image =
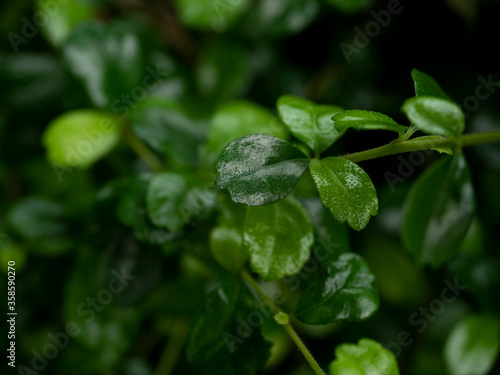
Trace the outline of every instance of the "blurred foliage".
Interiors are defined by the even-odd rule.
[[[466,114],[465,133],[500,129],[498,85],[482,88],[488,97],[477,101],[477,87],[500,80],[496,19],[500,8],[498,0],[452,0],[431,2],[344,0],[176,0],[172,1],[140,0],[25,0],[0,4],[0,213],[1,288],[7,289],[7,261],[16,261],[16,363],[49,374],[100,374],[135,375],[200,373],[199,359],[209,348],[203,339],[235,328],[234,321],[254,307],[243,285],[226,282],[215,285],[221,274],[230,279],[234,264],[248,259],[240,251],[244,212],[227,197],[212,190],[215,158],[228,141],[247,134],[262,133],[297,142],[277,118],[276,99],[283,94],[297,95],[323,104],[350,109],[377,110],[404,124],[400,104],[413,94],[412,67],[431,74]],[[483,367],[471,366],[477,374],[499,374],[498,352],[500,207],[500,150],[497,144],[464,149],[471,171],[477,206],[469,232],[449,235],[466,238],[451,262],[434,269],[416,266],[399,236],[403,216],[401,206],[412,182],[440,156],[437,152],[425,155],[422,162],[409,164],[407,154],[363,162],[363,168],[373,180],[380,200],[379,213],[361,233],[336,228],[318,207],[308,171],[299,180],[296,192],[307,208],[314,226],[316,248],[323,246],[339,254],[349,249],[362,255],[376,277],[380,296],[380,308],[368,321],[315,327],[299,323],[297,329],[324,369],[333,361],[335,347],[368,337],[383,344],[396,355],[401,374],[465,374],[460,362],[483,360]],[[273,319],[266,319],[260,335],[247,342],[272,352],[263,373],[300,375],[312,372]],[[330,156],[372,148],[392,140],[390,132],[363,133],[348,129],[342,139],[324,153]],[[297,302],[297,290],[313,285],[306,270],[271,285],[280,285],[289,312]],[[468,288],[438,310],[433,303],[455,282]],[[387,353],[379,344],[362,340],[358,346],[340,346],[337,353],[349,350],[356,359],[363,345]],[[218,313],[226,290],[235,305],[231,316]],[[221,324],[208,333],[188,327],[204,320],[217,322]],[[158,203],[179,209],[165,221],[165,213],[145,209]],[[48,344],[58,344],[55,358],[44,361]],[[153,175],[149,169],[157,167],[152,160],[159,160],[167,172]],[[403,181],[388,182],[385,172],[397,173]],[[264,364],[266,356],[256,351],[255,364]],[[87,136],[71,140],[74,127]],[[168,196],[154,187],[171,184]],[[209,360],[229,359],[222,350]],[[355,47],[346,57],[342,42]],[[0,346],[5,354],[8,340],[2,339]],[[231,368],[238,374],[249,369]],[[387,11],[399,5],[399,13]],[[376,22],[378,31],[368,28]]]

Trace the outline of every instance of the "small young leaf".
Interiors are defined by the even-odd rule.
[[[453,157],[448,156],[432,166],[419,177],[410,190],[403,207],[403,213],[402,236],[406,247],[414,256],[418,263],[438,266],[456,255],[474,217],[474,197],[470,174],[464,156],[456,153]]]
[[[316,105],[312,102],[308,100],[288,95],[285,95],[280,97],[277,103],[278,112],[280,117],[292,134],[307,145],[310,149],[319,154],[328,148],[334,142],[342,136],[343,132],[335,128],[332,117],[343,109],[339,107],[328,105]]]
[[[358,341],[358,345],[352,344],[343,344],[337,347],[335,351],[336,359],[330,365],[330,375],[399,375],[399,371],[396,360],[391,352],[387,350],[379,343],[370,339],[365,338]]]
[[[457,104],[445,99],[427,96],[421,96],[412,98],[406,100],[402,107],[402,110],[411,122],[418,128],[425,133],[452,137],[457,138],[464,131],[465,125],[465,118],[463,112]]]
[[[306,210],[296,199],[290,197],[275,204],[263,207],[248,207],[246,216],[244,230],[244,249],[250,256],[251,265],[253,270],[266,280],[277,280],[286,275],[293,275],[299,272],[305,262],[309,259],[311,247],[314,239],[312,225]]]
[[[435,141],[444,139],[442,138],[444,137],[437,135],[432,135],[428,136],[423,136],[410,139],[404,142],[408,144],[415,143],[426,140],[430,140]],[[430,149],[438,152],[442,154],[442,153],[446,154],[451,155],[454,153],[450,147],[431,147]]]
[[[343,253],[335,261],[329,260],[323,263],[321,272],[315,273],[312,278],[306,281],[304,290],[299,299],[295,312],[296,318],[305,323],[318,325],[341,321],[358,321],[367,319],[375,313],[379,306],[379,300],[375,278],[371,273],[366,262],[359,255],[351,253]]]
[[[193,317],[186,347],[187,357],[194,369],[195,373],[207,375],[253,375],[264,366],[270,354],[270,343],[264,340],[258,327],[248,325],[247,321],[250,313],[255,310],[255,306],[251,303],[251,297],[245,288],[235,280],[227,280],[215,288],[206,296],[203,308]]]
[[[334,116],[335,126],[338,131],[343,132],[349,128],[354,128],[357,130],[384,130],[393,131],[401,134],[407,131],[409,129],[405,126],[399,125],[391,118],[383,114],[377,112],[361,110],[349,110],[338,113]]]
[[[414,68],[411,73],[414,82],[415,92],[415,96],[430,96],[452,101],[452,99],[446,94],[435,80],[430,76]]]
[[[451,375],[486,375],[490,372],[498,356],[500,347],[500,329],[498,318],[491,316],[468,316],[457,324],[452,331],[446,341],[444,355],[446,363]]]
[[[314,158],[310,164],[310,171],[321,199],[324,205],[329,208],[332,214],[338,221],[342,222],[346,221],[354,229],[360,231],[368,224],[370,217],[376,215],[378,211],[378,203],[376,191],[370,178],[365,171],[355,164],[345,159],[338,157],[331,157],[320,160]]]
[[[243,230],[247,207],[243,205],[233,203],[229,199],[229,202],[222,201],[222,211],[219,220],[219,225],[213,228],[210,234],[210,245],[211,251],[215,259],[226,269],[232,272],[239,271],[246,261],[248,257],[243,251],[242,245],[243,241]]]
[[[45,131],[42,137],[42,142],[47,150],[48,159],[65,167],[74,167],[82,169],[86,169],[110,152],[117,144],[120,138],[120,124],[117,118],[107,113],[95,110],[75,110],[66,113],[58,117],[51,122]]]
[[[274,203],[283,199],[292,191],[303,172],[307,169],[309,162],[301,151],[284,140],[266,135],[257,134],[241,137],[231,142],[221,153],[216,163],[216,168],[218,175],[213,187],[224,192],[229,192],[233,201],[251,206],[259,206]]]

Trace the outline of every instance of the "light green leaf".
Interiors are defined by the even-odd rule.
[[[417,128],[425,133],[452,137],[457,138],[464,131],[465,125],[465,118],[463,113],[458,105],[450,101],[445,99],[427,96],[420,96],[412,98],[406,100],[402,107],[402,110],[408,118]]]
[[[370,217],[376,215],[378,211],[378,201],[376,191],[370,178],[363,169],[348,160],[338,157],[331,157],[320,160],[314,158],[310,164],[310,170],[321,200],[325,206],[329,208],[332,214],[338,221],[342,222],[346,221],[354,229],[360,231],[368,224]]]
[[[214,227],[210,233],[210,248],[215,259],[226,269],[233,272],[239,271],[246,261],[248,257],[243,251],[242,247],[243,239],[243,229],[246,212],[246,206],[230,202],[223,202],[221,206],[222,210],[219,220],[218,226]]]
[[[354,128],[357,130],[385,130],[397,132],[401,134],[407,131],[409,129],[405,126],[399,125],[391,118],[383,114],[377,112],[361,110],[348,110],[336,114],[333,118],[335,122],[335,126],[338,131],[343,132],[349,128]]]
[[[38,0],[36,4],[37,12],[51,16],[50,17],[50,21],[45,26],[40,28],[47,40],[57,47],[59,47],[70,34],[75,27],[83,21],[87,20],[92,18],[95,12],[92,2],[81,0],[74,0],[66,2],[51,2],[42,0]]]
[[[199,0],[174,0],[174,4],[178,13],[181,22],[187,27],[199,30],[209,30],[222,31],[237,21],[237,20],[251,4],[249,0],[228,1],[218,0],[211,1]]]
[[[391,352],[387,350],[379,343],[370,339],[365,338],[358,341],[358,345],[352,344],[343,344],[337,347],[335,351],[336,359],[330,365],[330,375],[399,375],[399,372],[396,360]]]
[[[317,105],[310,101],[305,99],[289,95],[285,95],[280,97],[277,103],[278,112],[280,117],[292,134],[307,145],[313,151],[318,154],[324,151],[334,142],[342,136],[343,132],[335,128],[334,122],[331,118],[337,113],[343,110],[340,107],[327,105]]]
[[[414,82],[415,90],[415,96],[429,96],[436,97],[452,101],[452,99],[446,94],[435,80],[430,76],[414,68],[411,73]]]
[[[222,150],[227,145],[233,140],[246,135],[255,134],[262,134],[271,135],[285,140],[289,137],[282,123],[274,116],[272,112],[265,108],[249,101],[235,101],[224,105],[218,109],[212,118],[207,138],[207,150],[211,160],[214,161],[216,157]]]
[[[309,162],[301,151],[284,140],[275,137],[259,134],[243,136],[231,142],[221,153],[216,163],[216,168],[218,175],[213,188],[230,193],[231,198],[234,202],[246,204],[250,206],[257,206],[269,204],[279,201],[288,195],[292,191],[303,172],[307,169]]]
[[[316,272],[310,279],[306,280],[304,290],[299,299],[295,312],[296,318],[305,323],[320,325],[340,321],[359,321],[367,319],[375,313],[379,306],[379,300],[375,278],[370,272],[367,264],[360,255],[345,252],[333,260],[329,259],[322,263],[322,268],[320,272]]]
[[[404,142],[407,144],[410,143],[417,143],[421,141],[433,140],[434,141],[441,140],[445,139],[441,136],[437,135],[432,135],[428,136],[423,136],[410,139]],[[453,153],[452,149],[449,147],[431,147],[430,149],[438,152],[442,154],[442,153],[450,155],[454,154]]]
[[[439,161],[421,175],[413,185],[405,201],[403,208],[402,236],[406,247],[413,255],[418,263],[438,266],[456,255],[472,221],[474,216],[475,207],[473,190],[469,170],[463,155],[457,154],[452,157],[448,156]]]
[[[120,123],[117,118],[107,113],[95,110],[75,110],[66,113],[51,121],[51,122],[44,132],[42,138],[42,143],[46,147],[48,159],[56,165],[54,166],[73,167],[84,169],[89,167],[110,152],[117,144],[120,138]]]
[[[253,271],[257,272],[264,280],[277,280],[286,275],[293,275],[298,273],[309,257],[314,238],[312,225],[306,210],[296,199],[290,197],[275,204],[261,207],[248,207],[246,216],[244,230],[244,249],[250,256],[250,260]]]
[[[500,325],[497,317],[491,316],[468,316],[456,325],[448,337],[445,346],[444,355],[448,369],[451,375],[484,375],[489,374],[498,356],[500,347]]]

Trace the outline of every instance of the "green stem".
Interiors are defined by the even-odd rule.
[[[289,323],[284,325],[285,330],[294,342],[298,348],[302,353],[310,365],[314,372],[318,375],[325,375],[325,374],[317,362],[306,347],[301,339],[296,332],[292,326]]]
[[[416,138],[410,141],[398,142],[392,142],[386,145],[372,149],[341,156],[344,158],[353,162],[358,162],[372,159],[389,155],[422,150],[429,150],[435,148],[458,147],[462,146],[463,147],[487,143],[500,142],[500,131],[492,131],[494,132],[479,133],[463,135],[457,140],[449,138],[445,138],[433,140],[426,139],[420,140]]]
[[[124,124],[122,133],[124,138],[128,143],[132,149],[154,172],[160,172],[164,169],[161,163],[156,157],[142,141],[142,140],[137,137],[128,124]]]
[[[296,345],[303,355],[315,373],[317,375],[325,375],[325,374],[319,365],[291,325],[288,319],[285,324],[281,324],[292,340]],[[255,279],[246,270],[242,270],[241,275],[244,280],[250,285],[262,300],[268,302],[274,314],[286,315],[266,294],[261,288]]]
[[[184,345],[187,335],[188,328],[188,324],[181,318],[174,321],[167,343],[161,357],[158,365],[155,372],[155,375],[170,375],[174,369],[178,358]]]

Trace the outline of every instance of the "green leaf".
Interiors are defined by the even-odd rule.
[[[246,216],[244,230],[244,249],[250,256],[250,260],[253,271],[258,273],[264,280],[277,280],[286,275],[293,275],[298,273],[309,257],[314,238],[312,224],[306,210],[296,199],[290,197],[275,204],[262,207],[248,207]]]
[[[407,144],[416,143],[417,143],[421,141],[432,140],[441,140],[444,138],[441,136],[435,135],[431,135],[429,136],[423,136],[410,139],[404,142]],[[453,153],[452,149],[449,147],[435,147],[429,149],[434,150],[442,154],[442,153],[450,155],[454,154]]]
[[[464,131],[465,125],[465,118],[463,113],[458,105],[448,100],[429,96],[421,96],[412,98],[406,100],[402,107],[402,110],[408,118],[414,125],[425,133],[452,137],[457,138]]]
[[[445,99],[451,101],[453,100],[446,94],[435,80],[430,76],[414,68],[411,73],[414,82],[415,90],[415,96],[430,96]]]
[[[412,186],[403,206],[403,214],[402,235],[406,248],[411,252],[418,263],[438,266],[456,255],[473,219],[475,207],[473,190],[469,170],[463,155],[457,153],[454,157],[447,156],[432,166],[422,174]]]
[[[230,194],[233,201],[251,206],[259,206],[274,203],[283,199],[292,191],[303,172],[307,169],[309,162],[301,151],[282,139],[266,135],[258,134],[241,137],[231,142],[221,153],[216,163],[216,169],[218,173],[214,188]]]
[[[239,271],[245,263],[248,257],[243,251],[242,245],[243,243],[243,234],[246,211],[246,206],[230,202],[223,202],[221,215],[219,219],[219,225],[213,228],[210,234],[210,248],[215,259],[226,269],[232,272]]]
[[[265,108],[249,101],[235,101],[224,105],[218,109],[212,118],[207,138],[207,150],[210,156],[211,161],[215,161],[216,157],[222,150],[225,146],[235,139],[246,135],[255,134],[262,134],[271,135],[285,140],[289,137],[282,123],[274,116],[272,112]]]
[[[95,22],[88,22],[75,29],[63,45],[62,54],[67,67],[84,85],[91,100],[97,107],[114,109],[124,103],[122,95],[134,96],[132,90],[140,84],[142,78],[149,73],[145,70],[138,38],[131,30],[131,26],[122,22],[113,22],[106,24]]]
[[[342,222],[346,221],[354,229],[360,231],[368,224],[370,217],[376,215],[378,211],[378,203],[376,191],[370,178],[361,168],[354,163],[339,157],[331,157],[320,160],[314,158],[310,164],[310,171],[322,202],[325,206],[329,208],[332,214],[338,221]]]
[[[95,110],[73,110],[53,119],[42,135],[42,142],[46,149],[48,159],[52,162],[55,167],[76,167],[82,169],[86,169],[109,153],[119,143],[121,127],[120,122],[114,116],[107,113]]]
[[[172,172],[163,172],[154,175],[151,180],[148,187],[146,197],[146,202],[148,217],[154,225],[161,227],[165,227],[170,231],[175,232],[180,230],[186,223],[181,213],[180,208],[188,189],[188,182],[184,175]]]
[[[364,338],[358,341],[358,345],[352,344],[343,344],[337,347],[335,351],[336,359],[330,365],[330,375],[399,375],[399,372],[396,360],[391,352],[387,350],[379,343],[370,339]]]
[[[196,123],[186,112],[183,108],[176,103],[163,99],[155,99],[151,98],[144,101],[132,112],[129,120],[132,128],[135,134],[155,150],[166,155],[170,161],[180,164],[185,164],[194,165],[198,157],[198,146],[202,136]]]
[[[490,372],[498,356],[500,347],[500,326],[497,317],[491,316],[468,316],[457,324],[448,337],[445,346],[444,355],[448,369],[451,375],[486,375]]]
[[[174,3],[180,19],[183,24],[190,28],[200,30],[210,30],[221,31],[235,23],[238,19],[250,5],[250,0],[241,0],[230,2],[219,0],[212,1],[198,0],[175,0]]]
[[[384,130],[393,131],[401,134],[407,131],[409,129],[405,126],[399,125],[391,118],[383,114],[377,112],[361,110],[348,110],[336,114],[333,118],[336,128],[339,132],[343,132],[350,128],[354,128],[357,130]]]
[[[334,115],[343,110],[340,107],[327,105],[317,105],[310,101],[305,99],[289,95],[284,95],[279,98],[277,104],[278,113],[281,119],[293,135],[303,142],[312,150],[318,154],[324,151],[334,142],[342,136],[343,132],[335,128],[334,123],[331,119]]]
[[[175,236],[162,228],[157,227],[151,224],[147,216],[145,204],[145,198],[148,186],[152,177],[151,173],[134,176],[127,187],[127,189],[120,198],[116,211],[119,220],[125,225],[133,228],[135,236],[139,241],[151,244],[161,244],[173,238]]]
[[[42,0],[38,0],[36,4],[37,12],[49,14],[50,16],[50,21],[45,26],[40,28],[41,32],[45,35],[45,38],[55,46],[59,47],[71,33],[74,28],[83,21],[87,20],[92,18],[95,12],[91,2],[82,0],[75,0],[67,2],[54,3],[50,3]]]
[[[321,271],[314,274],[310,279],[305,281],[305,286],[295,310],[295,317],[305,323],[319,325],[340,321],[359,321],[367,319],[375,313],[379,306],[379,300],[375,277],[371,274],[367,264],[360,255],[350,253],[344,253],[334,260],[323,262]]]
[[[229,280],[215,287],[206,297],[203,308],[193,317],[186,347],[187,357],[196,373],[206,375],[253,375],[263,367],[270,354],[270,343],[263,339],[259,327],[251,326],[247,323],[250,314],[256,311],[251,297],[245,288],[235,280]]]

